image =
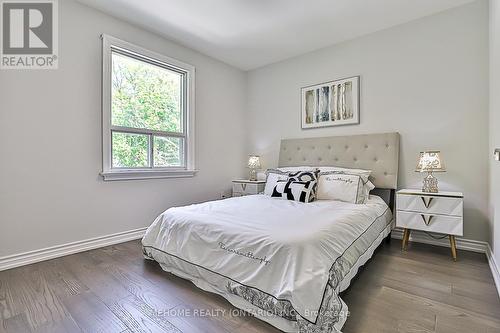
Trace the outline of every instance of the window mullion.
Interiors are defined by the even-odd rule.
[[[149,134],[148,139],[149,137],[149,142],[148,146],[149,150],[149,164],[150,168],[154,168],[154,149],[153,145],[154,145],[153,135],[151,134]]]

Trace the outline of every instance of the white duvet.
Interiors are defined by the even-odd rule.
[[[329,270],[337,258],[379,218],[390,220],[392,214],[386,214],[388,207],[380,197],[371,196],[366,204],[353,204],[336,201],[318,201],[310,203],[303,203],[272,198],[264,195],[253,195],[169,209],[160,215],[148,229],[142,241],[143,247],[150,247],[223,276],[246,286],[255,288],[280,300],[288,300],[300,316],[311,322],[315,322],[329,277]]]

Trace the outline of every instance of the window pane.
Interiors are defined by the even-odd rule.
[[[112,125],[163,131],[182,132],[182,113],[181,109],[182,95],[182,85],[183,75],[142,61],[113,52],[112,57]]]
[[[153,146],[154,166],[159,167],[184,166],[183,149],[183,138],[167,137],[159,137],[155,136]]]
[[[118,168],[140,168],[149,167],[148,156],[148,148],[149,136],[147,135],[116,132],[112,132],[112,155],[113,167]]]

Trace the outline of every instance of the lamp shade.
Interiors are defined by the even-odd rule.
[[[261,166],[260,161],[260,157],[256,155],[249,155],[248,163],[248,167],[252,169],[259,169]]]
[[[446,171],[440,151],[423,151],[425,152],[420,152],[416,168],[416,172],[442,172]]]

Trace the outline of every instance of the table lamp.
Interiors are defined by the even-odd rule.
[[[250,170],[249,175],[250,177],[248,178],[252,181],[256,181],[257,179],[257,175],[256,170],[261,168],[260,159],[261,158],[257,155],[249,155],[248,163],[248,167]]]
[[[438,193],[438,182],[437,178],[433,176],[433,172],[444,172],[446,171],[441,155],[440,151],[425,151],[420,153],[416,170],[416,172],[428,172],[428,174],[423,180],[423,184],[422,191],[432,193]]]

